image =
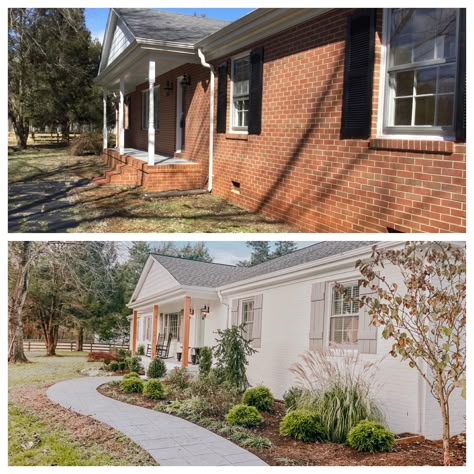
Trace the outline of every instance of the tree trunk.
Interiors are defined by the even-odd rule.
[[[42,314],[41,323],[45,340],[46,352],[46,356],[56,356],[56,348],[58,339],[59,325],[54,323],[55,319],[53,312],[55,310],[51,310],[49,315]]]
[[[27,143],[29,132],[29,124],[27,120],[21,117],[16,117],[12,119],[12,124],[14,131],[18,149],[24,149],[27,147]]]
[[[439,401],[441,409],[442,416],[443,422],[443,448],[444,466],[450,466],[450,437],[449,414],[449,409],[448,400],[442,388],[439,388]]]
[[[26,299],[28,290],[30,261],[32,242],[28,241],[23,241],[21,247],[21,252],[19,269],[14,292],[9,309],[9,348],[8,361],[14,363],[28,363],[29,361],[24,353],[23,342],[23,324],[22,317],[23,309]]]
[[[83,351],[84,332],[84,331],[83,327],[79,327],[78,330],[76,340],[76,351]]]

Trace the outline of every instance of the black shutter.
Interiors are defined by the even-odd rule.
[[[461,7],[459,14],[459,38],[457,60],[456,102],[455,133],[456,141],[462,142],[466,142],[466,9]]]
[[[263,74],[263,48],[261,47],[250,52],[250,73],[249,96],[249,110],[248,133],[251,134],[261,134],[262,96]]]
[[[369,139],[371,127],[373,80],[375,41],[375,9],[365,9],[347,18],[345,54],[343,98],[341,125],[341,139]]]
[[[218,93],[217,116],[217,124],[216,129],[217,133],[225,133],[226,131],[227,100],[227,61],[218,66]]]

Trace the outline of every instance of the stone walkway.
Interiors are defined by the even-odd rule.
[[[103,396],[96,390],[99,385],[115,380],[121,380],[122,377],[87,377],[60,382],[50,387],[47,392],[48,397],[54,402],[83,415],[87,415],[116,429],[121,431],[136,443],[149,452],[158,463],[163,466],[183,466],[187,465],[196,466],[262,466],[267,464],[256,456],[227,440],[205,429],[187,421],[167,414],[128,404]]]

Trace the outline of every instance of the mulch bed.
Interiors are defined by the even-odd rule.
[[[393,451],[389,453],[360,453],[347,446],[331,443],[306,443],[281,436],[279,432],[280,422],[286,411],[282,402],[274,401],[273,413],[262,413],[265,421],[254,431],[258,435],[271,439],[272,447],[267,449],[258,449],[246,448],[271,465],[320,466],[420,466],[426,465],[433,466],[443,466],[443,458],[442,441],[427,441],[395,446]],[[102,394],[121,401],[137,405],[146,408],[153,409],[158,402],[144,398],[142,394],[123,394],[116,385],[102,385],[98,390]],[[451,465],[464,465],[466,461],[466,436],[462,435],[451,437]]]

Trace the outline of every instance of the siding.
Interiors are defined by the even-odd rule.
[[[113,38],[110,49],[108,58],[107,65],[111,64],[126,48],[131,42],[130,36],[128,32],[126,32],[121,20],[118,20],[114,33]]]
[[[153,263],[149,272],[138,295],[137,296],[136,301],[140,301],[141,299],[145,299],[164,291],[177,287],[178,285],[175,279],[166,271],[157,264],[157,263]]]

